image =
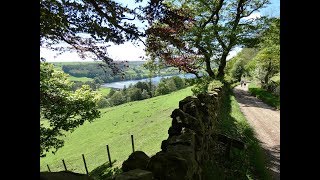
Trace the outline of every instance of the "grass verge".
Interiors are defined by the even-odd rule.
[[[263,89],[256,84],[254,83],[250,83],[248,88],[250,93],[267,104],[271,106],[276,108],[276,109],[280,110],[280,97],[269,92]]]
[[[258,140],[256,139],[254,131],[250,126],[240,109],[239,105],[236,100],[231,90],[227,91],[222,103],[220,115],[221,120],[218,124],[218,128],[219,132],[228,136],[232,138],[240,140],[246,144],[246,148],[243,150],[239,150],[235,148],[231,148],[230,159],[228,159],[222,155],[217,157],[217,162],[209,164],[207,167],[207,169],[214,173],[208,173],[206,179],[270,179],[270,175],[266,167],[266,158],[262,148]]]

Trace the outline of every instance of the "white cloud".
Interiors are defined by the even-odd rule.
[[[238,54],[242,49],[241,47],[235,47],[234,49],[230,51],[228,56],[227,56],[226,60],[228,60],[232,58]]]
[[[107,50],[110,57],[116,60],[141,60],[141,56],[145,57],[144,45],[141,43],[139,43],[139,46],[135,45],[134,45],[130,42],[126,42],[126,43],[119,45],[114,45],[110,46]]]
[[[245,17],[243,18],[244,20],[253,19],[260,18],[261,17],[261,13],[259,12],[253,12],[253,13],[248,16],[249,17]]]
[[[140,46],[134,45],[130,42],[126,42],[126,43],[119,45],[113,45],[107,48],[107,53],[108,51],[109,56],[115,60],[126,60],[130,61],[135,60],[141,60],[140,56],[145,56],[144,47],[143,43],[139,43]],[[74,62],[93,61],[93,59],[92,58],[88,58],[84,60],[80,58],[76,52],[66,52],[60,55],[56,56],[57,52],[44,48],[40,48],[40,56],[45,58],[48,62]]]

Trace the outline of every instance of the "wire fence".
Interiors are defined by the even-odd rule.
[[[45,170],[51,172],[64,171],[70,171],[83,174],[89,174],[93,169],[92,167],[88,166],[88,162],[90,162],[86,159],[86,155],[88,156],[93,155],[95,154],[95,150],[91,152],[86,154],[87,155],[84,154],[79,155],[79,158],[61,159],[61,166],[57,167],[50,167],[50,165],[48,164],[46,164],[47,170]],[[110,152],[110,147],[108,144],[104,147],[106,148],[106,153],[107,157],[106,160],[108,161],[109,167],[112,167],[113,164],[112,159],[113,158]],[[132,152],[136,151],[135,150],[134,145],[134,138],[132,134],[131,136],[131,140]],[[83,166],[81,167],[78,166],[81,164],[79,161],[82,161]],[[102,164],[106,162],[101,163]]]

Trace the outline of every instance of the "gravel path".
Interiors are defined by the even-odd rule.
[[[256,133],[256,137],[260,140],[263,147],[269,159],[268,167],[274,179],[280,179],[280,111],[274,108],[267,105],[257,98],[250,95],[248,91],[248,85],[242,87],[239,85],[234,88],[233,91],[235,95],[236,99],[240,106],[241,110],[250,124],[254,129]]]

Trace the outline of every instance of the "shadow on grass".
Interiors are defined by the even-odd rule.
[[[267,166],[269,170],[272,174],[272,175],[276,180],[280,179],[280,145],[276,145],[276,146],[269,148],[263,148],[266,153],[266,155],[270,160],[270,161]]]
[[[255,136],[254,130],[250,126],[243,116],[235,99],[233,98],[233,94],[230,87],[226,86],[226,93],[222,100],[221,109],[219,113],[219,117],[220,121],[218,124],[218,129],[219,133],[226,135],[232,138],[237,139],[245,143],[246,147],[243,151],[232,147],[228,158],[224,155],[225,151],[221,150],[213,150],[215,159],[216,162],[208,164],[207,168],[204,169],[205,179],[272,179],[266,168],[266,161],[265,156],[261,147],[260,143]],[[218,143],[217,145],[217,149],[221,149],[226,148]],[[231,114],[238,118],[238,120],[234,118]],[[212,173],[209,173],[211,169]],[[221,177],[217,177],[218,174]]]
[[[109,180],[113,179],[114,176],[122,172],[122,171],[119,167],[115,167],[111,166],[111,168],[109,162],[101,165],[96,168],[89,173],[89,176],[96,180]],[[115,159],[112,163],[112,166],[116,161]]]

